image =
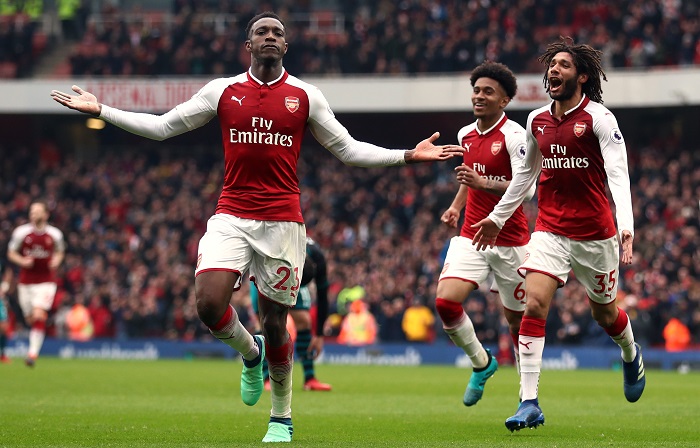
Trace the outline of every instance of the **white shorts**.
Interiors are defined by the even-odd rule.
[[[518,312],[525,311],[525,292],[523,286],[524,279],[518,274],[518,269],[526,253],[526,246],[500,246],[490,247],[483,251],[478,251],[472,244],[472,239],[460,236],[456,236],[451,239],[444,265],[439,280],[453,278],[473,283],[477,286],[487,278],[489,273],[493,273],[495,288],[491,288],[493,292],[498,292],[504,307],[509,310]]]
[[[216,214],[208,220],[206,232],[199,242],[198,256],[195,277],[203,272],[220,270],[238,273],[242,277],[247,271],[262,295],[285,306],[291,306],[295,304],[306,254],[306,232],[304,223],[277,221],[261,221],[241,218],[225,214]],[[233,287],[238,290],[241,285],[241,277]]]
[[[34,308],[38,308],[48,312],[52,307],[57,290],[57,284],[52,282],[43,282],[45,283],[31,284],[18,284],[17,286],[19,303],[23,313],[26,316],[30,316]]]
[[[604,240],[579,241],[547,232],[538,231],[532,234],[526,258],[520,268],[521,274],[525,271],[541,272],[557,280],[562,287],[568,279],[569,273],[572,269],[575,277],[586,289],[589,299],[600,304],[607,304],[615,300],[618,286],[619,262],[619,246],[617,236]]]

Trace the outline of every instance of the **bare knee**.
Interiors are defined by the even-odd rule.
[[[603,328],[608,328],[614,324],[618,316],[619,312],[614,302],[610,304],[604,305],[597,304],[591,301],[591,313],[593,317],[599,325]]]
[[[551,297],[541,294],[537,292],[528,292],[526,299],[526,313],[528,316],[546,319],[549,309],[551,301]]]
[[[197,311],[199,318],[206,326],[211,327],[215,326],[225,313],[230,301],[237,274],[226,272],[204,272],[195,278],[195,291]]]
[[[551,302],[558,287],[558,281],[544,274],[533,272],[528,272],[525,283],[526,297],[526,308],[525,315],[536,318],[546,319],[548,314]]]

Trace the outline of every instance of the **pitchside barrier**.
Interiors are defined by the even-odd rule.
[[[40,356],[51,356],[66,359],[90,359],[141,360],[215,358],[240,360],[235,351],[218,342],[181,342],[158,340],[130,340],[126,341],[104,340],[95,340],[87,342],[77,342],[59,339],[46,339]],[[327,343],[318,362],[332,364],[414,366],[432,364],[454,365],[460,367],[472,367],[469,359],[455,346],[445,342],[437,342],[433,344],[416,345],[410,344],[378,344],[361,347],[351,347]],[[543,370],[605,369],[620,369],[620,349],[616,346],[585,347],[549,345],[545,347],[543,358]],[[644,347],[644,360],[646,368],[669,370],[676,369],[681,372],[700,370],[700,349],[668,353],[665,349]],[[6,352],[10,358],[24,358],[28,348],[27,339],[10,340]],[[488,347],[496,354],[497,347]]]

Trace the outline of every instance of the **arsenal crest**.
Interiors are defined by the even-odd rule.
[[[288,110],[292,113],[296,112],[299,108],[300,106],[300,102],[299,98],[295,97],[285,97],[285,105]]]
[[[498,142],[493,142],[491,147],[491,151],[494,156],[501,150],[503,142],[501,141],[496,141]]]
[[[584,133],[586,129],[586,123],[584,123],[577,122],[574,126],[573,130],[576,137],[581,137]]]

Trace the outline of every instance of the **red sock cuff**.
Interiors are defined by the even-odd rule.
[[[41,320],[37,320],[31,324],[31,330],[39,331],[44,332],[46,328],[46,324],[45,321]]]
[[[519,334],[523,336],[536,337],[545,337],[545,330],[546,320],[544,319],[531,317],[526,315],[522,319]]]
[[[230,323],[233,317],[233,313],[234,311],[233,307],[229,304],[226,311],[221,319],[212,327],[211,326],[211,330],[215,331],[219,331],[220,330]]]
[[[443,322],[444,326],[450,328],[460,322],[465,314],[462,303],[456,302],[441,298],[437,298],[435,304],[436,310]]]
[[[285,343],[278,347],[271,347],[265,340],[266,350],[266,356],[267,360],[270,365],[276,365],[283,364],[288,362],[292,359],[294,347],[293,342],[291,337],[288,337]]]
[[[612,337],[620,335],[625,329],[629,321],[628,314],[627,316],[626,312],[618,307],[619,314],[617,318],[613,324],[609,327],[605,329],[606,333]]]

